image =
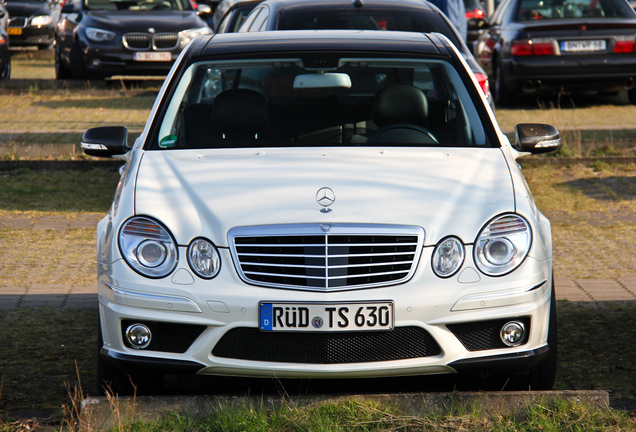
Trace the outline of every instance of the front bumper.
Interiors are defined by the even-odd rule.
[[[9,28],[9,36],[10,46],[14,47],[27,46],[50,46],[54,41],[54,27],[38,27],[28,26],[26,27]],[[21,34],[15,34],[17,30]]]
[[[409,282],[396,286],[336,292],[304,292],[247,285],[236,276],[228,251],[221,250],[224,266],[220,274],[211,281],[197,280],[182,263],[170,277],[160,280],[148,280],[131,271],[121,259],[108,266],[101,265],[99,293],[101,327],[104,344],[101,353],[105,360],[124,369],[150,367],[168,372],[251,377],[310,378],[368,378],[452,373],[510,368],[519,371],[534,365],[546,356],[551,284],[551,262],[538,262],[529,257],[514,273],[503,278],[489,278],[481,275],[468,264],[454,278],[440,279],[432,275],[429,267],[431,248],[425,248],[417,271]],[[390,300],[394,303],[395,329],[387,332],[345,332],[327,334],[325,346],[315,341],[326,337],[300,332],[263,332],[259,330],[258,307],[259,301],[330,302],[368,302],[374,300]],[[124,342],[125,328],[133,322],[147,323],[157,329],[157,338],[166,333],[165,338],[143,350],[133,349]],[[497,343],[497,326],[510,320],[521,320],[528,324],[529,333],[520,346],[508,347]],[[322,360],[313,356],[304,362],[286,353],[298,346],[307,353],[312,350],[335,349],[340,357],[351,353],[351,357]],[[466,341],[474,336],[461,333],[467,328],[474,328],[487,333],[483,341]],[[432,346],[417,350],[423,333],[432,340]],[[178,339],[182,344],[185,333],[191,339],[177,349],[171,340]],[[382,355],[383,351],[401,351],[393,357]]]
[[[160,52],[170,56],[170,60],[152,61],[138,61],[134,59],[135,51],[129,50],[122,46],[117,47],[105,46],[99,47],[85,46],[83,50],[86,69],[90,76],[97,77],[106,77],[116,75],[131,75],[135,76],[148,75],[158,76],[167,75],[169,71],[181,50],[163,51]]]

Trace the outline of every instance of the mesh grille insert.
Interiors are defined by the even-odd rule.
[[[255,328],[236,328],[227,332],[213,349],[212,355],[220,357],[256,361],[291,363],[324,364],[353,363],[387,361],[434,356],[442,353],[439,345],[426,330],[418,327],[400,327],[388,332],[306,332],[262,332]]]

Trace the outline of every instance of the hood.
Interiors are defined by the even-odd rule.
[[[204,27],[207,25],[198,17],[194,11],[119,11],[105,10],[103,11],[94,11],[86,12],[85,15],[89,18],[90,22],[82,23],[87,27],[92,26],[121,33],[140,32],[147,33],[149,28],[153,28],[156,33],[176,33],[183,30]]]
[[[48,3],[36,2],[21,3],[9,2],[6,5],[7,10],[11,18],[16,17],[27,17],[43,15],[50,15],[51,13]]]
[[[181,246],[198,236],[207,237],[218,246],[227,246],[227,232],[231,227],[257,225],[309,223],[372,223],[422,226],[425,231],[425,244],[430,245],[449,235],[459,236],[465,243],[472,243],[483,225],[495,215],[514,210],[514,196],[511,177],[501,149],[485,149],[393,148],[389,149],[365,148],[301,148],[146,151],[140,163],[135,192],[135,214],[153,216],[166,225]],[[321,187],[330,187],[337,197],[327,213],[322,212],[315,196]]]

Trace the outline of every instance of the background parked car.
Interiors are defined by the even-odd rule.
[[[258,5],[245,20],[239,31],[244,32],[276,30],[325,29],[347,29],[425,32],[438,32],[444,34],[460,51],[472,70],[483,92],[489,99],[492,108],[495,109],[489,94],[488,76],[475,59],[472,53],[451,22],[437,7],[423,0],[366,0],[358,2],[335,0],[266,0]]]
[[[636,104],[636,93],[634,89],[636,77],[636,12],[625,0],[582,0],[575,2],[564,2],[560,0],[504,0],[498,7],[477,44],[476,58],[490,75],[495,102],[499,105],[510,103],[519,93],[595,91],[609,93],[628,89],[630,101]]]
[[[36,46],[39,48],[46,48],[51,47],[54,41],[54,35],[55,27],[60,19],[61,7],[61,3],[57,0],[7,0],[6,6],[10,16],[8,30],[11,47],[26,46]]]
[[[253,8],[264,0],[223,0],[215,10],[211,18],[207,20],[208,23],[215,33],[237,32],[246,17],[253,9]]]
[[[467,37],[466,41],[471,50],[474,49],[474,43],[478,38],[482,31],[482,29],[486,23],[487,14],[486,9],[482,3],[478,0],[463,0],[465,8],[465,16],[467,24]]]
[[[0,2],[0,79],[9,79],[11,71],[11,59],[9,49],[9,39],[7,31],[9,16],[8,12],[4,4]]]
[[[56,78],[61,79],[102,78],[115,75],[165,75],[181,51],[191,39],[198,35],[211,33],[211,28],[198,16],[211,13],[211,9],[208,5],[200,4],[196,12],[189,0],[133,0],[129,1],[105,0],[74,0],[63,7],[64,17],[56,28],[56,43],[55,58]]]

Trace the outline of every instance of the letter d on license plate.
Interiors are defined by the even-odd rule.
[[[378,302],[352,303],[313,303],[259,302],[259,326],[262,331],[362,331],[392,330],[394,325],[393,306],[392,301],[382,301]]]

